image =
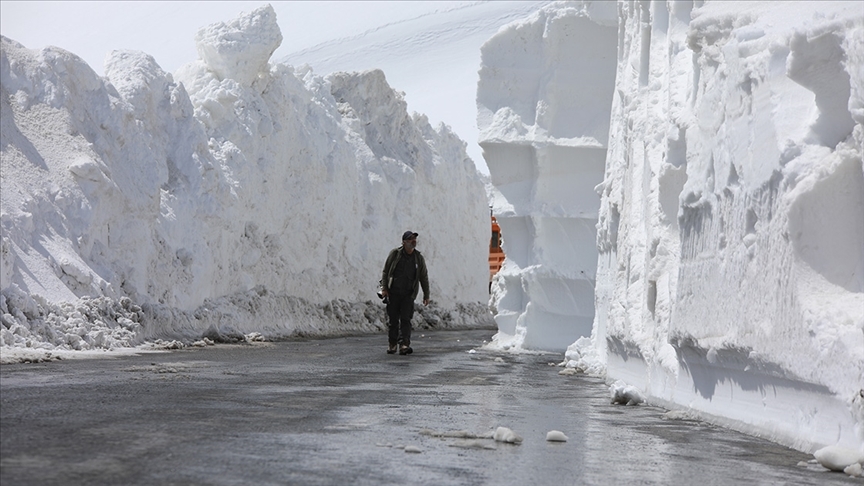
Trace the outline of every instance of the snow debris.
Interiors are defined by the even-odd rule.
[[[246,334],[244,337],[246,342],[252,343],[253,342],[263,342],[267,341],[266,337],[264,337],[261,333],[257,332],[251,332],[253,333]]]
[[[563,432],[556,430],[552,430],[546,433],[546,441],[553,442],[567,442],[568,438]]]
[[[627,384],[621,380],[616,380],[610,387],[611,403],[630,406],[634,405],[638,405],[646,401],[640,391],[635,387]]]
[[[492,438],[497,442],[501,442],[515,444],[519,444],[524,440],[513,431],[507,427],[499,426],[494,432]]]
[[[495,450],[496,448],[494,444],[488,441],[476,439],[466,439],[464,440],[459,440],[449,444],[447,444],[451,447],[466,449],[472,449]]]
[[[417,446],[411,445],[409,445],[404,447],[404,452],[407,453],[421,453],[422,449]]]
[[[583,373],[594,376],[605,376],[605,358],[594,343],[593,339],[583,336],[568,347],[565,353],[565,357],[564,366],[568,369],[572,369],[579,373]]]
[[[843,471],[846,474],[852,477],[857,477],[864,476],[864,467],[861,462],[857,462],[846,467]]]
[[[422,435],[434,437],[452,438],[475,439],[487,439],[492,438],[492,432],[484,434],[476,434],[465,430],[447,431],[435,431],[431,429],[421,429],[418,433]]]
[[[132,346],[141,331],[142,310],[127,297],[116,301],[106,297],[80,299],[74,303],[66,302],[52,303],[38,295],[28,295],[13,283],[0,296],[0,351],[8,347],[42,349],[47,353],[52,350],[90,350]]]
[[[154,349],[167,350],[173,350],[182,349],[186,347],[185,343],[175,340],[165,341],[160,339],[156,339],[151,343],[147,343],[147,347]]]
[[[447,444],[452,447],[467,449],[495,449],[494,443],[490,443],[490,439],[493,439],[494,431],[482,434],[473,433],[466,430],[446,431],[437,431],[430,429],[421,429],[418,434],[422,435],[440,438],[450,438],[461,439]]]
[[[660,419],[667,420],[694,421],[701,421],[699,414],[691,410],[671,410],[664,413]]]
[[[858,465],[857,469],[853,467],[849,470],[853,472],[857,471],[860,473],[861,464],[864,464],[864,452],[836,445],[824,447],[814,452],[815,459],[824,467],[833,471],[840,471],[845,472],[844,470],[853,466]]]

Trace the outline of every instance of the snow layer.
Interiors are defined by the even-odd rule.
[[[561,2],[503,30],[485,45],[477,103],[482,145],[498,195],[495,204],[508,260],[493,287],[499,345],[567,350],[568,365],[597,373],[605,364],[608,381],[626,381],[652,403],[693,410],[703,417],[810,452],[829,444],[864,451],[864,133],[864,13],[855,2],[619,2],[611,23],[596,11],[606,3]],[[589,214],[596,219],[596,283],[590,312],[577,305],[590,293],[577,287],[576,269],[591,256],[576,231],[559,231]],[[585,152],[595,144],[600,151],[597,174]],[[552,199],[546,189],[554,184],[559,190]],[[548,152],[568,153],[557,162]],[[585,266],[592,285],[595,268]]]
[[[501,227],[506,260],[493,282],[492,302],[499,331],[495,339],[498,346],[561,350],[581,336],[590,336],[594,314],[594,284],[597,261],[596,230],[599,197],[593,188],[602,181],[615,72],[616,4],[600,3],[589,6],[558,5],[542,9],[526,20],[509,25],[483,45],[478,96],[478,125],[481,131],[480,141],[494,187],[493,210]],[[590,52],[580,47],[591,45]]]
[[[374,295],[387,250],[399,245],[403,230],[420,232],[419,247],[429,264],[433,304],[416,318],[429,326],[472,326],[486,321],[488,213],[483,186],[462,141],[445,126],[431,127],[424,115],[408,114],[401,94],[391,89],[381,71],[315,76],[310,69],[268,62],[282,38],[272,7],[265,6],[234,20],[202,28],[195,39],[200,58],[169,75],[145,53],[115,50],[106,58],[104,78],[73,54],[53,47],[34,52],[5,37],[2,41],[2,193],[0,265],[2,323],[0,348],[87,349],[126,346],[148,339],[240,336],[256,331],[267,338],[381,329],[384,314]]]

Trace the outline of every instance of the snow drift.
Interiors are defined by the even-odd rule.
[[[142,52],[115,51],[108,54],[102,78],[77,56],[56,47],[30,51],[9,38],[2,38],[2,195],[0,273],[2,281],[0,345],[7,355],[15,348],[86,349],[127,346],[149,339],[239,338],[254,331],[272,339],[298,334],[326,334],[383,328],[383,309],[373,294],[385,256],[407,228],[421,233],[418,247],[429,263],[433,304],[417,316],[419,326],[472,326],[488,322],[486,251],[489,230],[484,188],[462,141],[445,126],[431,127],[424,115],[408,114],[402,95],[389,86],[382,71],[318,76],[309,69],[268,62],[282,38],[272,7],[266,6],[231,21],[203,27],[195,38],[200,59],[169,75]]]
[[[604,368],[608,379],[632,384],[651,402],[671,408],[687,408],[717,422],[811,452],[826,444],[864,450],[864,170],[862,163],[864,107],[864,15],[854,3],[685,2],[553,3],[525,21],[509,25],[483,46],[478,112],[482,147],[497,191],[494,210],[502,227],[507,263],[492,288],[498,327],[497,346],[565,350],[570,365],[595,372]]]

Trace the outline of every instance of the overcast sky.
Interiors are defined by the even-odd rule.
[[[318,74],[327,74],[333,70],[357,70],[381,68],[393,88],[404,92],[409,110],[425,113],[433,124],[446,123],[468,144],[468,152],[481,172],[488,174],[477,140],[476,115],[476,85],[480,59],[480,47],[500,26],[529,13],[549,1],[533,2],[317,1],[272,2],[284,40],[272,57],[273,62],[289,58],[292,64],[310,63]],[[186,1],[75,2],[0,1],[0,33],[32,49],[54,45],[79,55],[99,74],[104,74],[103,62],[108,51],[131,48],[152,55],[163,69],[172,72],[182,65],[197,59],[194,37],[199,28],[216,22],[227,21],[268,3],[249,1],[190,2]],[[411,46],[410,56],[405,56],[405,44],[398,40],[421,30],[431,34],[428,46]],[[357,40],[365,41],[370,48],[356,48]],[[390,53],[388,49],[398,50],[401,43],[403,53]],[[377,39],[377,45],[371,45],[370,37]],[[486,24],[476,29],[475,23]],[[356,54],[339,56],[349,51]]]

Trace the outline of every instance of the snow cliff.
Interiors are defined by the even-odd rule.
[[[616,61],[616,4],[601,3],[585,8],[561,3],[541,10],[524,21],[511,24],[483,45],[478,96],[478,126],[481,131],[480,142],[494,188],[493,210],[501,227],[507,260],[494,281],[492,301],[499,330],[496,340],[500,346],[562,350],[581,336],[590,336],[594,317],[594,290],[597,263],[596,228],[600,198],[594,189],[603,179]]]
[[[508,261],[492,289],[499,332],[496,345],[565,350],[570,365],[635,385],[649,400],[670,408],[687,408],[717,422],[808,451],[834,444],[864,451],[864,129],[864,16],[859,5],[848,2],[619,2],[609,18],[602,2],[555,3],[527,20],[507,27],[485,45],[477,103],[482,146],[497,194],[494,210],[501,224]],[[590,256],[575,222],[587,217],[596,218],[596,267],[579,264]],[[592,312],[594,326],[586,322],[577,270],[595,281]],[[585,155],[589,146],[597,146],[597,161]]]
[[[32,52],[7,37],[2,39],[2,194],[0,276],[2,281],[0,349],[28,347],[46,350],[111,348],[153,339],[241,338],[252,332],[275,338],[299,334],[326,334],[383,328],[383,309],[374,294],[386,254],[409,228],[420,233],[418,249],[428,258],[433,305],[418,315],[418,325],[463,326],[486,322],[488,214],[483,185],[460,139],[445,126],[431,127],[424,115],[408,114],[402,96],[388,85],[382,71],[318,76],[309,69],[268,62],[282,38],[272,7],[266,6],[231,21],[202,28],[195,39],[200,59],[169,75],[143,52],[115,51],[107,56],[103,78],[76,56],[57,47]]]

